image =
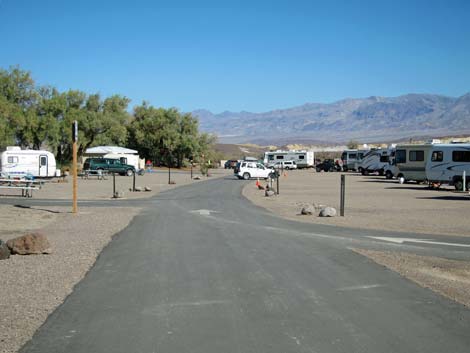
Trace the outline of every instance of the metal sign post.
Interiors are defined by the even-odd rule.
[[[73,188],[73,202],[72,211],[73,215],[78,213],[77,197],[78,180],[77,167],[77,153],[78,131],[78,122],[75,120],[72,125],[72,166]]]

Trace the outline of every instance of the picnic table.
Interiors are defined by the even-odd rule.
[[[22,179],[6,178],[2,178],[0,181],[0,189],[7,189],[22,190],[22,197],[27,197],[31,198],[33,194],[33,190],[39,190],[44,182],[42,181],[32,180],[21,178]]]
[[[96,176],[98,180],[107,180],[108,172],[107,170],[84,170],[78,175],[83,179],[90,179],[90,177]]]

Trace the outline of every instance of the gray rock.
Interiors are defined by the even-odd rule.
[[[142,190],[143,190],[141,186],[136,186],[134,190],[134,191],[138,192],[142,192]]]
[[[0,260],[4,260],[9,258],[10,256],[10,250],[7,245],[6,243],[1,240],[0,241]]]
[[[314,205],[304,205],[306,206],[302,207],[301,212],[302,215],[312,215],[317,212],[316,211]]]
[[[201,180],[201,177],[199,176],[197,176],[192,178],[195,180]]]
[[[46,254],[51,253],[51,247],[46,236],[42,233],[38,232],[32,232],[16,238],[8,240],[6,243],[12,254],[28,255],[33,254]]]
[[[265,196],[267,197],[271,197],[276,195],[276,193],[272,190],[266,190],[265,192]]]
[[[331,207],[326,207],[322,209],[321,210],[319,214],[320,217],[335,217],[337,214],[337,212],[335,208]]]
[[[114,195],[114,198],[123,198],[124,196],[124,192],[120,191],[116,191]]]
[[[152,191],[152,188],[147,186],[145,186],[144,189],[147,193],[148,192]]]

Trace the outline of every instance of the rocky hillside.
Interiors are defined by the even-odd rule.
[[[214,114],[206,110],[197,110],[192,113],[199,117],[201,130],[219,135],[220,142],[250,142],[262,144],[277,144],[295,141],[306,142],[342,142],[354,139],[365,142],[378,141],[388,141],[413,137],[436,136],[470,133],[470,93],[458,98],[426,94],[411,94],[391,98],[375,96],[361,99],[346,99],[329,104],[310,103],[292,108],[261,113],[239,112],[224,112],[220,114]]]

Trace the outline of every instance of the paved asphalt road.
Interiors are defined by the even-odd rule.
[[[145,202],[145,207],[141,214],[105,248],[92,269],[61,306],[53,313],[21,352],[104,352],[213,353],[364,352],[427,352],[470,352],[470,310],[417,285],[351,251],[351,247],[394,249],[470,260],[470,248],[438,244],[395,244],[372,239],[367,236],[381,236],[423,238],[469,245],[470,239],[354,230],[293,222],[280,219],[253,205],[241,196],[240,191],[244,183],[228,177],[177,188]],[[22,200],[16,203],[42,204],[37,200]]]

